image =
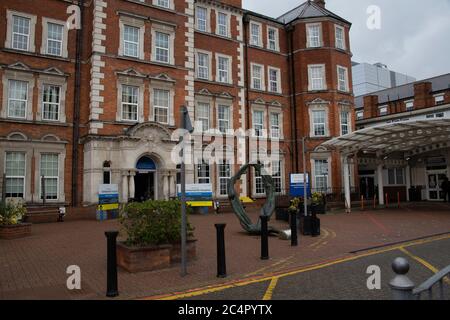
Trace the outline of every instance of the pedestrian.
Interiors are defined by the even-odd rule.
[[[441,185],[441,189],[443,190],[444,196],[444,202],[448,200],[449,204],[450,202],[450,182],[448,177],[445,177]]]

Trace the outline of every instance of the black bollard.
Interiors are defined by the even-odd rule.
[[[223,278],[227,277],[226,266],[225,244],[224,230],[226,226],[226,224],[216,224],[215,227],[216,227],[217,235],[217,277],[219,278]]]
[[[118,290],[117,263],[116,250],[116,240],[119,233],[118,231],[109,231],[104,233],[107,238],[107,290],[106,297],[116,297],[119,295]]]
[[[290,211],[290,215],[291,223],[290,221],[291,233],[291,246],[298,246],[298,240],[297,221],[297,215],[296,211],[292,211],[291,213]]]
[[[261,260],[268,260],[269,258],[268,238],[268,217],[263,215],[260,217],[261,221]]]

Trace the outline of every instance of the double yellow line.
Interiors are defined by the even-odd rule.
[[[263,299],[270,299],[277,284],[280,279],[291,276],[296,275],[310,271],[316,270],[366,257],[397,250],[405,250],[405,248],[433,242],[443,240],[450,239],[450,234],[437,236],[414,241],[406,242],[402,244],[390,246],[380,249],[376,249],[368,251],[367,252],[313,265],[290,271],[271,274],[259,277],[244,279],[222,284],[209,286],[184,292],[176,293],[145,298],[142,300],[173,300],[189,298],[218,292],[233,288],[241,287],[263,282],[270,281],[270,284],[266,293]]]

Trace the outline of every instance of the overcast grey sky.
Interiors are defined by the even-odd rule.
[[[420,80],[450,72],[450,0],[326,0],[327,8],[342,17],[353,23],[351,33],[351,46],[355,61],[372,63],[381,62],[387,65],[392,70],[408,74]],[[303,0],[243,0],[244,8],[273,17],[277,17],[304,2]],[[381,30],[369,30],[366,25],[368,17],[366,10],[371,5],[378,5],[381,10]]]

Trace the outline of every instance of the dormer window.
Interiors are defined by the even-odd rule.
[[[410,111],[414,110],[414,101],[412,100],[408,101],[405,102],[406,111]]]
[[[434,97],[436,106],[437,105],[439,105],[444,104],[445,100],[444,94],[439,94],[441,95],[435,95]]]
[[[388,106],[380,106],[379,109],[379,115],[382,116],[389,114],[388,113]]]

